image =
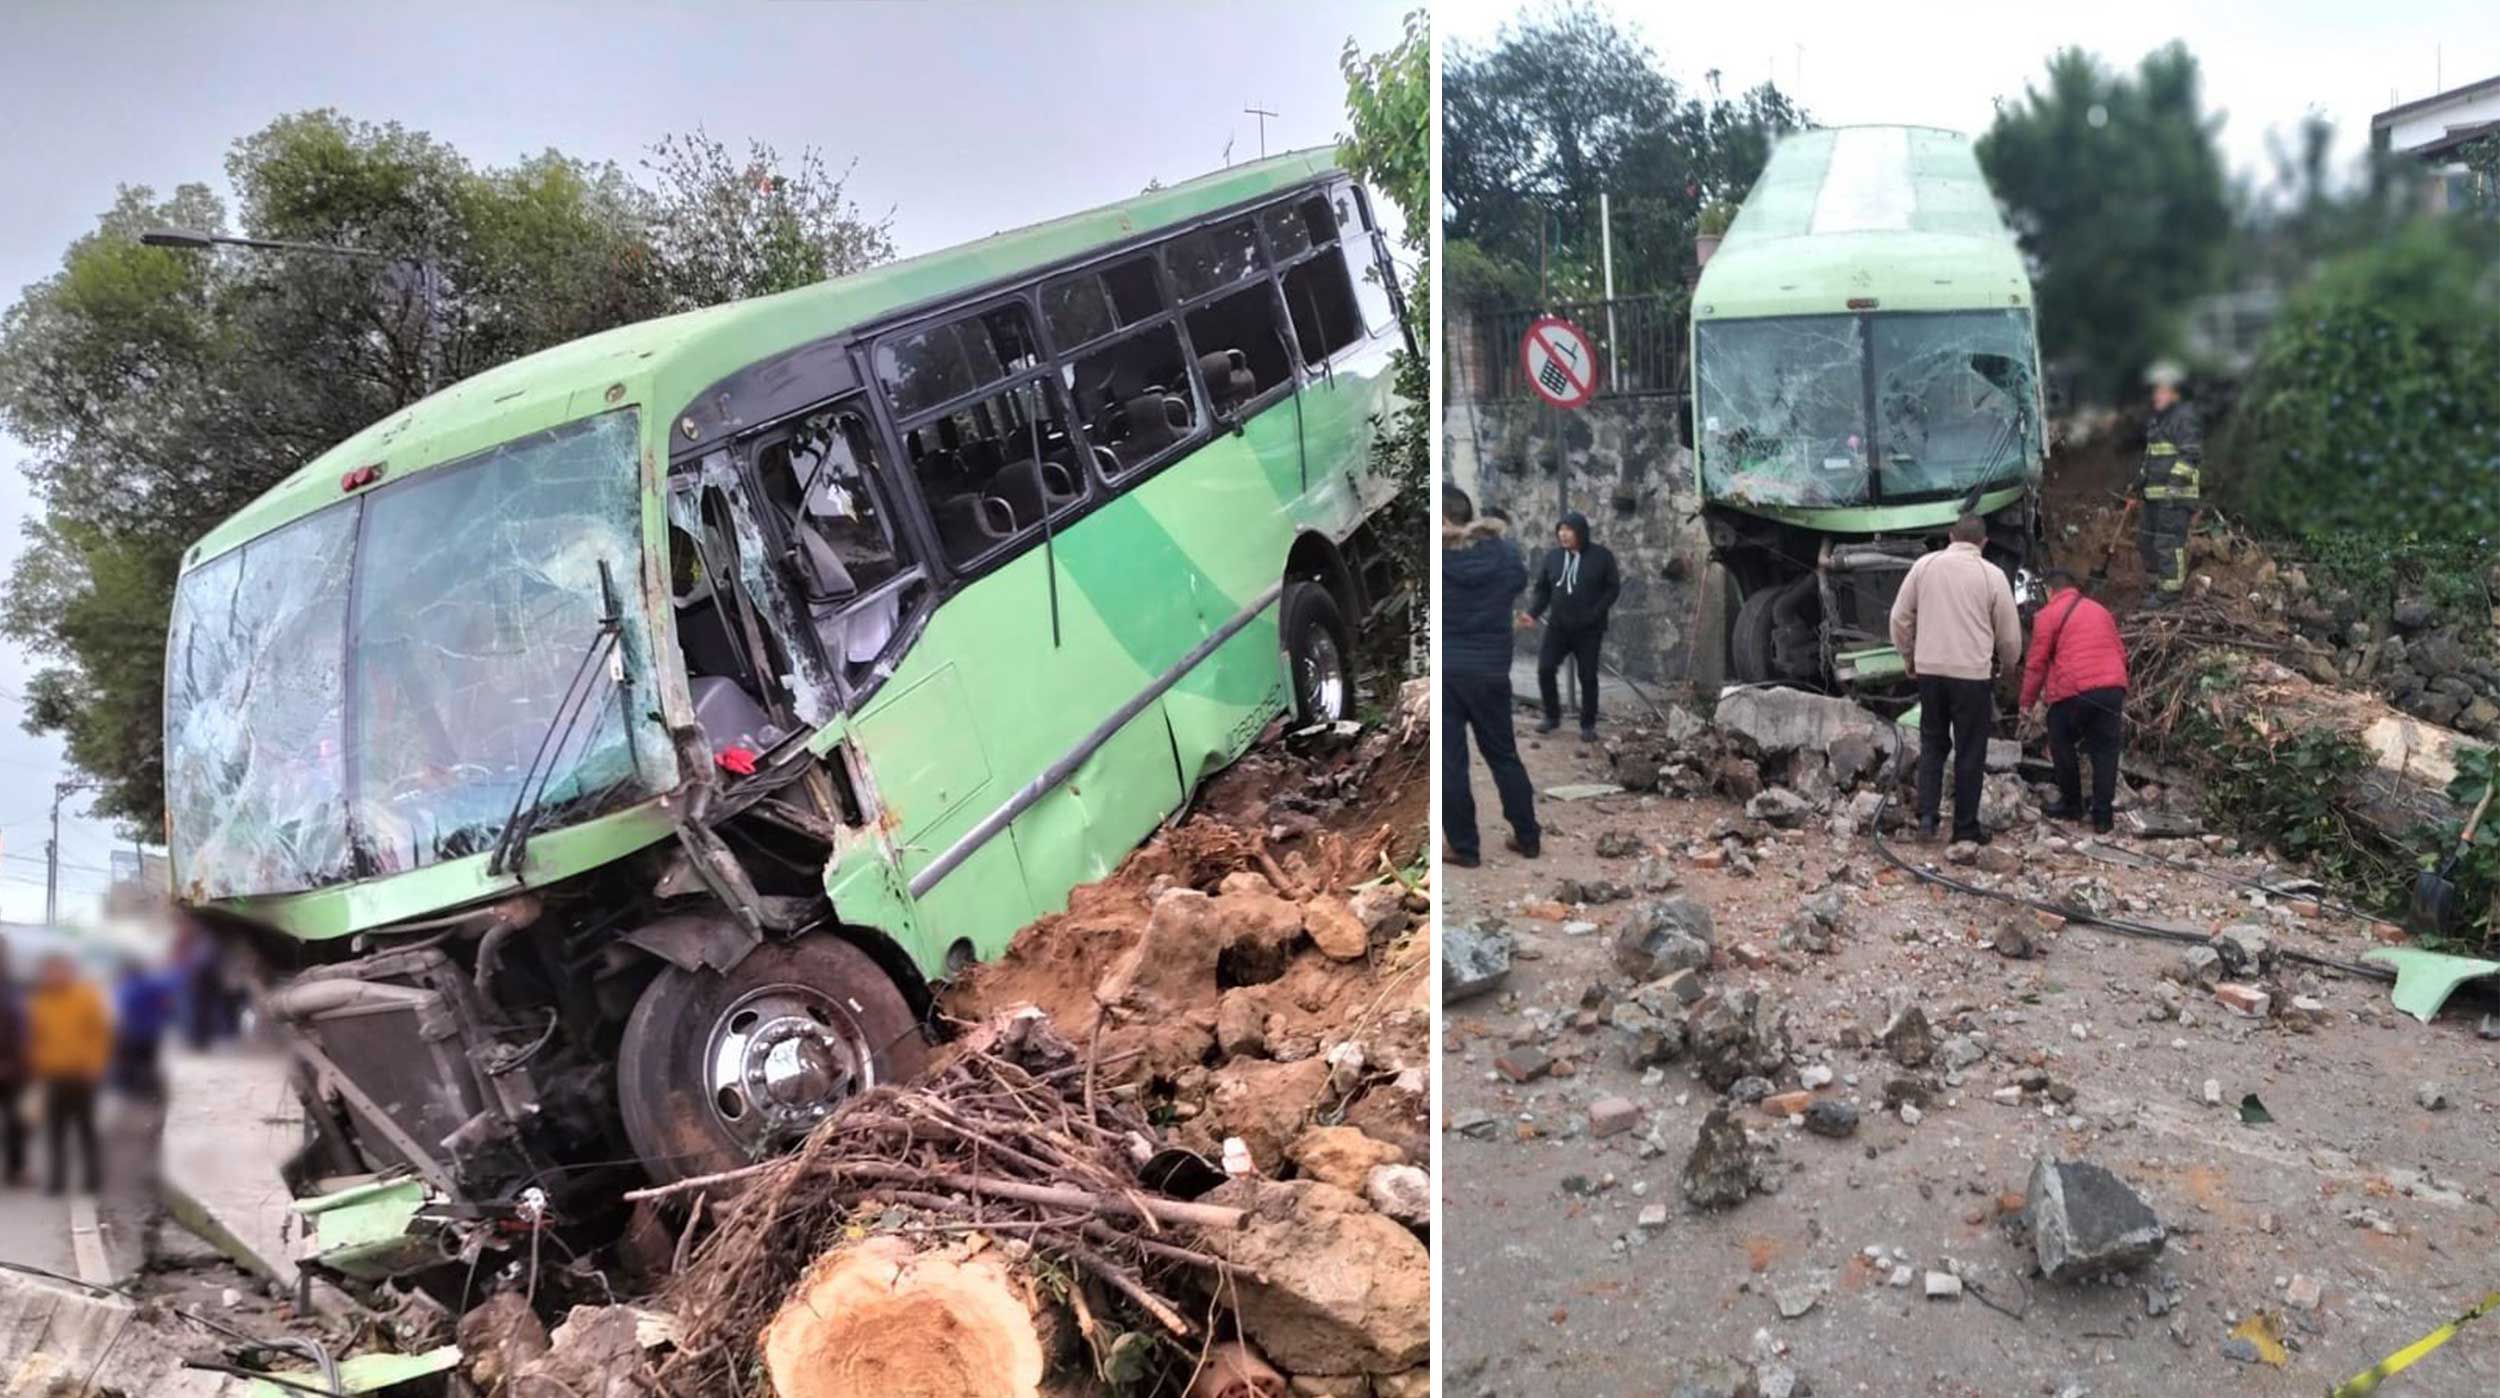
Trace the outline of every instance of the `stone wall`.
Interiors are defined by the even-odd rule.
[[[1678,444],[1679,396],[1602,398],[1585,408],[1564,412],[1537,401],[1450,402],[1442,424],[1445,470],[1484,507],[1500,508],[1508,515],[1533,571],[1562,512],[1575,509],[1589,516],[1594,537],[1614,552],[1626,580],[1608,633],[1605,662],[1638,683],[1670,683],[1683,679],[1690,660],[1688,634],[1695,610],[1694,589],[1707,558],[1689,452]],[[1537,637],[1532,632],[1521,635],[1522,648],[1533,652]],[[1557,432],[1563,461],[1557,471]]]

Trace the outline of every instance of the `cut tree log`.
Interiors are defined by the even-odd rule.
[[[780,1398],[962,1398],[966,1395],[994,1395],[998,1398],[1043,1398],[1048,1349],[1045,1337],[1057,1333],[1056,1316],[1038,1312],[1031,1294],[996,1247],[978,1242],[921,1250],[899,1237],[881,1234],[839,1246],[817,1260],[761,1335],[761,1349],[773,1391]]]

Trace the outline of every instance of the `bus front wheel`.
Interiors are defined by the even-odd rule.
[[[757,947],[727,973],[666,968],[645,988],[625,1026],[617,1069],[618,1108],[629,1143],[655,1182],[664,1183],[730,1170],[791,1146],[842,1101],[879,1083],[908,1078],[925,1067],[930,1049],[906,997],[867,953],[835,935],[820,933]]]
[[[1280,625],[1292,686],[1296,720],[1300,725],[1341,721],[1353,715],[1352,652],[1346,625],[1332,596],[1321,584],[1299,581],[1287,583],[1282,597]]]

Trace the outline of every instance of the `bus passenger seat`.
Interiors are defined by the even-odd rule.
[[[942,502],[932,513],[949,556],[960,559],[976,556],[1015,532],[1016,516],[1011,504],[994,496],[967,494]]]
[[[1156,389],[1128,400],[1121,406],[1127,427],[1127,439],[1123,444],[1132,458],[1142,459],[1180,440],[1188,432],[1190,413],[1187,401],[1180,396]]]
[[[1247,363],[1246,355],[1238,349],[1227,349],[1200,355],[1199,366],[1216,408],[1220,411],[1250,398],[1256,394],[1256,380]]]

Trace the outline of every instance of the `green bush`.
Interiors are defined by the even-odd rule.
[[[2365,548],[2399,543],[2470,544],[2500,536],[2500,260],[2500,233],[2475,219],[2420,221],[2378,244],[2330,263],[2288,306],[2265,341],[2213,473],[2217,490],[2264,531],[2317,541],[2333,536],[2359,536]]]

